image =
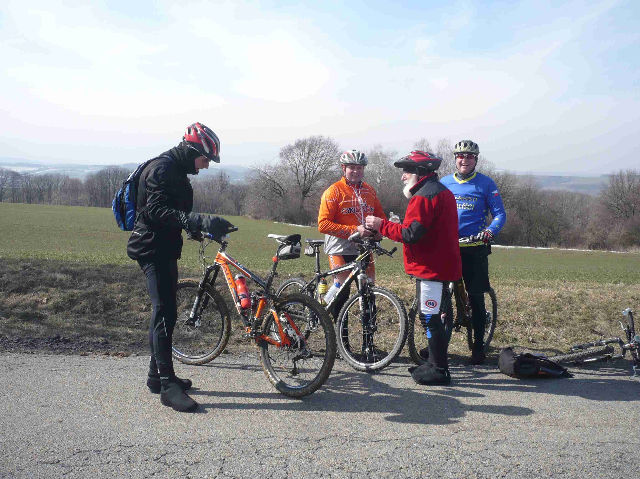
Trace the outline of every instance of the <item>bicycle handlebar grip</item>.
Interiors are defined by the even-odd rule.
[[[390,257],[391,256],[397,251],[397,247],[392,248],[388,253]]]
[[[356,241],[360,240],[360,233],[356,231],[356,232],[349,236],[348,240],[351,241],[358,242]]]

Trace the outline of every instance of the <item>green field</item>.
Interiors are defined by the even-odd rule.
[[[619,312],[626,307],[640,309],[640,253],[589,252],[495,247],[490,258],[492,284],[498,295],[500,312],[496,345],[518,345],[532,349],[562,349],[584,335],[591,337],[590,328],[602,330],[608,334],[615,334]],[[0,259],[10,261],[41,261],[51,265],[70,264],[77,268],[136,267],[126,255],[126,245],[129,233],[118,230],[110,209],[96,208],[0,203]],[[226,217],[241,229],[231,235],[228,253],[256,272],[265,272],[270,266],[276,243],[266,237],[268,233],[283,234],[300,233],[303,238],[322,238],[314,227],[302,227],[238,217]],[[400,251],[394,259],[384,257],[377,259],[377,282],[394,290],[408,302],[412,299],[413,285],[403,272]],[[185,241],[180,268],[181,276],[195,276],[200,271],[196,242]],[[313,267],[313,259],[304,256],[298,260],[282,262],[279,268],[283,278],[290,275],[309,274]],[[463,346],[453,343],[453,350]],[[5,318],[9,315],[0,311]]]

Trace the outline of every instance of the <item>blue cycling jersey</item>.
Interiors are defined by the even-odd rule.
[[[492,179],[476,171],[472,176],[464,180],[459,178],[455,174],[444,177],[439,181],[444,185],[454,194],[457,204],[459,231],[459,237],[475,235],[488,228],[495,236],[502,228],[506,220],[506,214],[500,194],[496,185]],[[490,216],[493,218],[490,222]]]

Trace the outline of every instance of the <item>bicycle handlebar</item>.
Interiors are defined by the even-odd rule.
[[[472,243],[480,241],[484,241],[481,238],[481,234],[476,234],[478,235],[473,235],[459,238],[459,244],[463,244]]]
[[[220,237],[216,237],[212,234],[210,233],[206,233],[202,232],[202,237],[206,237],[208,239],[218,242],[224,241],[228,238],[227,237],[228,234],[239,230],[240,229],[236,226],[232,226],[232,227],[228,229],[226,233]],[[193,237],[189,239],[192,239],[202,241],[202,238],[193,238]]]
[[[380,255],[384,254],[393,258],[393,254],[397,251],[397,247],[392,248],[390,251],[382,248],[378,242],[374,240],[370,237],[362,238],[359,232],[354,232],[348,239],[353,242],[370,248],[377,252]]]

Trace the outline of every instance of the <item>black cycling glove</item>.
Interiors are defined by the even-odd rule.
[[[181,216],[181,222],[183,227],[189,235],[196,238],[200,236],[200,232],[205,232],[211,234],[216,240],[220,240],[225,235],[234,227],[231,223],[221,217],[198,214],[199,213],[190,213],[187,215],[183,213]]]
[[[205,216],[202,221],[201,230],[206,232],[212,235],[214,239],[218,240],[228,233],[228,232],[235,226],[223,218],[215,216]]]

